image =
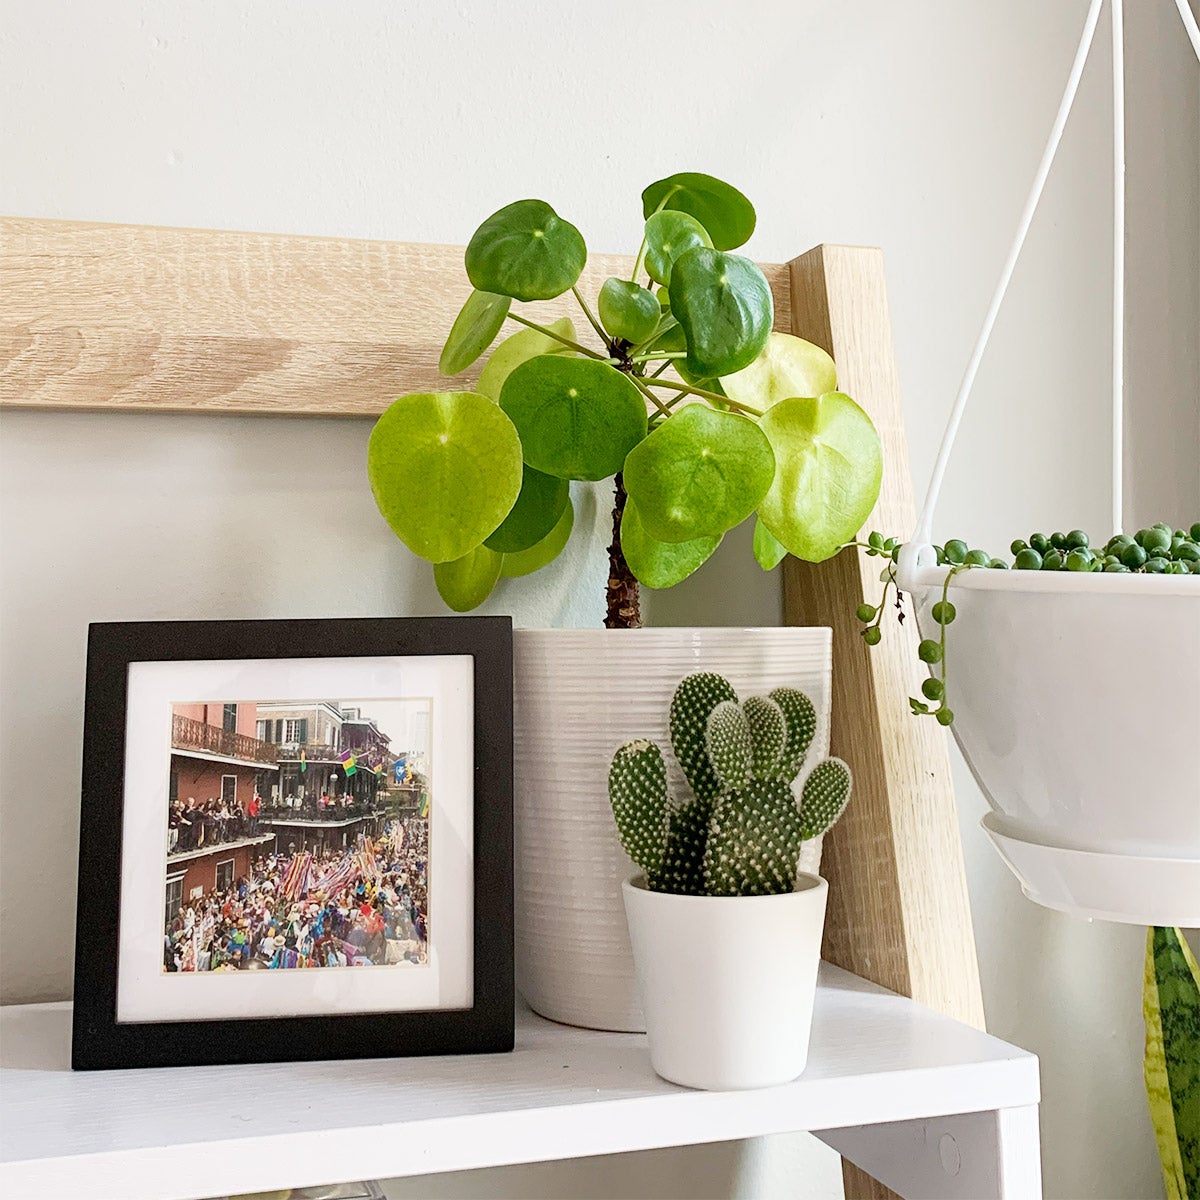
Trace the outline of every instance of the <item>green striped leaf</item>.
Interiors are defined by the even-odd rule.
[[[1143,1002],[1146,1033],[1144,1069],[1148,1100],[1159,1149],[1168,1200],[1200,1200],[1200,967],[1178,928],[1155,927],[1148,930]]]

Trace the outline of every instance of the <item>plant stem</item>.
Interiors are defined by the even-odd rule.
[[[635,262],[631,276],[631,282],[636,283],[642,268],[645,254],[648,247],[648,238],[644,235],[635,258]]]
[[[630,373],[628,376],[643,394],[655,407],[661,416],[670,416],[670,402],[665,404],[656,397],[643,380],[642,377]]]
[[[588,348],[573,340],[558,334],[551,329],[528,320],[516,314],[510,312],[507,317],[529,328],[534,329],[588,357],[606,362],[610,361],[608,356],[600,354]]]
[[[705,399],[711,400],[748,415],[763,416],[762,411],[751,406],[743,404],[723,395],[688,385],[655,377],[646,380],[652,386],[669,388],[682,393],[693,394]]]
[[[620,539],[620,527],[627,497],[623,483],[622,475],[618,473],[614,480],[613,539],[608,549],[610,568],[607,590],[607,609],[605,623],[606,628],[632,629],[641,628],[639,585],[624,557]]]
[[[662,360],[673,360],[686,357],[687,351],[664,351],[660,352],[651,352],[631,357],[629,361],[633,363],[641,363]]]
[[[573,285],[571,289],[583,312],[599,338],[607,346],[610,340],[581,294],[577,286]]]
[[[642,342],[631,348],[630,353],[634,355],[642,353],[656,342],[668,331],[678,325],[677,319],[671,314],[667,314],[660,322],[653,334]]]

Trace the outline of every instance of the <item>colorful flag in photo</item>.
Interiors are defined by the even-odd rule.
[[[340,760],[343,766],[345,775],[349,777],[357,773],[357,757],[351,750],[345,750],[340,756]]]
[[[382,759],[381,759],[375,763],[373,770],[376,776],[382,776],[384,772],[384,767]]]
[[[302,747],[299,756],[299,768],[301,773],[305,773],[307,769],[306,752]]]
[[[407,765],[407,759],[405,754],[398,756],[393,765],[393,776],[394,780],[397,784],[401,784],[405,781]]]
[[[419,810],[419,817],[422,819],[427,819],[429,815],[430,805],[428,791],[423,790]]]

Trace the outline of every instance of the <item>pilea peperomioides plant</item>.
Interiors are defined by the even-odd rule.
[[[481,605],[501,578],[530,574],[555,560],[571,536],[574,514],[570,485],[612,479],[615,497],[605,624],[620,627],[639,625],[638,587],[668,588],[689,576],[713,554],[726,532],[753,517],[755,558],[769,571],[789,552],[813,562],[827,558],[858,531],[877,499],[882,471],[881,444],[870,418],[838,389],[834,363],[824,349],[775,331],[772,292],[760,268],[737,253],[755,229],[755,209],[739,190],[708,175],[685,172],[654,182],[642,193],[642,237],[630,278],[607,278],[590,305],[578,286],[589,255],[580,231],[541,199],[518,200],[492,214],[472,236],[464,257],[471,291],[447,338],[439,363],[443,375],[457,376],[484,355],[509,320],[523,328],[495,346],[470,390],[413,393],[398,398],[379,419],[370,439],[368,470],[377,504],[393,530],[415,553],[432,563],[438,590],[450,608],[463,612]],[[513,305],[554,299],[571,292],[590,333],[578,335],[570,318],[517,313]]]
[[[774,895],[793,891],[803,841],[822,835],[840,817],[851,795],[850,769],[838,758],[825,759],[810,770],[798,805],[791,786],[801,772],[816,729],[816,714],[809,698],[794,688],[777,688],[767,697],[752,697],[739,704],[734,688],[720,675],[704,672],[685,677],[674,694],[670,714],[671,747],[693,795],[672,804],[663,754],[654,741],[636,740],[619,748],[609,772],[609,792],[619,836],[627,853],[644,872],[650,890],[693,895],[732,896]]]

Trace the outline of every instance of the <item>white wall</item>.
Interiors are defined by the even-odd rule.
[[[761,223],[749,250],[762,260],[788,258],[820,240],[884,245],[916,481],[924,484],[948,406],[1048,127],[1083,15],[1084,0],[842,0],[661,3],[456,5],[211,2],[169,6],[138,0],[10,2],[0,35],[1,210],[20,215],[461,243],[485,214],[517,196],[541,194],[577,223],[597,250],[635,248],[641,186],[671,169],[706,169],[734,180],[757,202]],[[59,997],[70,992],[84,639],[89,619],[437,612],[431,584],[377,518],[362,476],[367,425],[344,421],[4,412],[0,418],[0,755],[0,949],[5,1000]],[[1107,526],[1108,86],[1103,56],[1086,75],[1077,112],[977,389],[943,495],[938,530],[996,547],[1036,527]],[[1144,1198],[1161,1190],[1140,1091],[1139,931],[1081,924],[1028,905],[976,829],[984,802],[960,770],[960,806],[990,1027],[1043,1055],[1047,1195]],[[1168,0],[1138,0],[1131,8],[1130,382],[1133,522],[1200,517],[1200,276],[1200,117],[1196,77]],[[830,1160],[793,1141],[764,1148],[694,1150],[397,1186],[397,1195],[815,1195],[834,1187]],[[646,605],[655,623],[766,623],[779,619],[778,582],[752,566],[744,538],[733,537],[697,578]],[[553,573],[512,587],[495,605],[529,625],[599,620],[604,510],[587,504],[571,558]],[[229,582],[244,561],[257,564],[248,589]]]

